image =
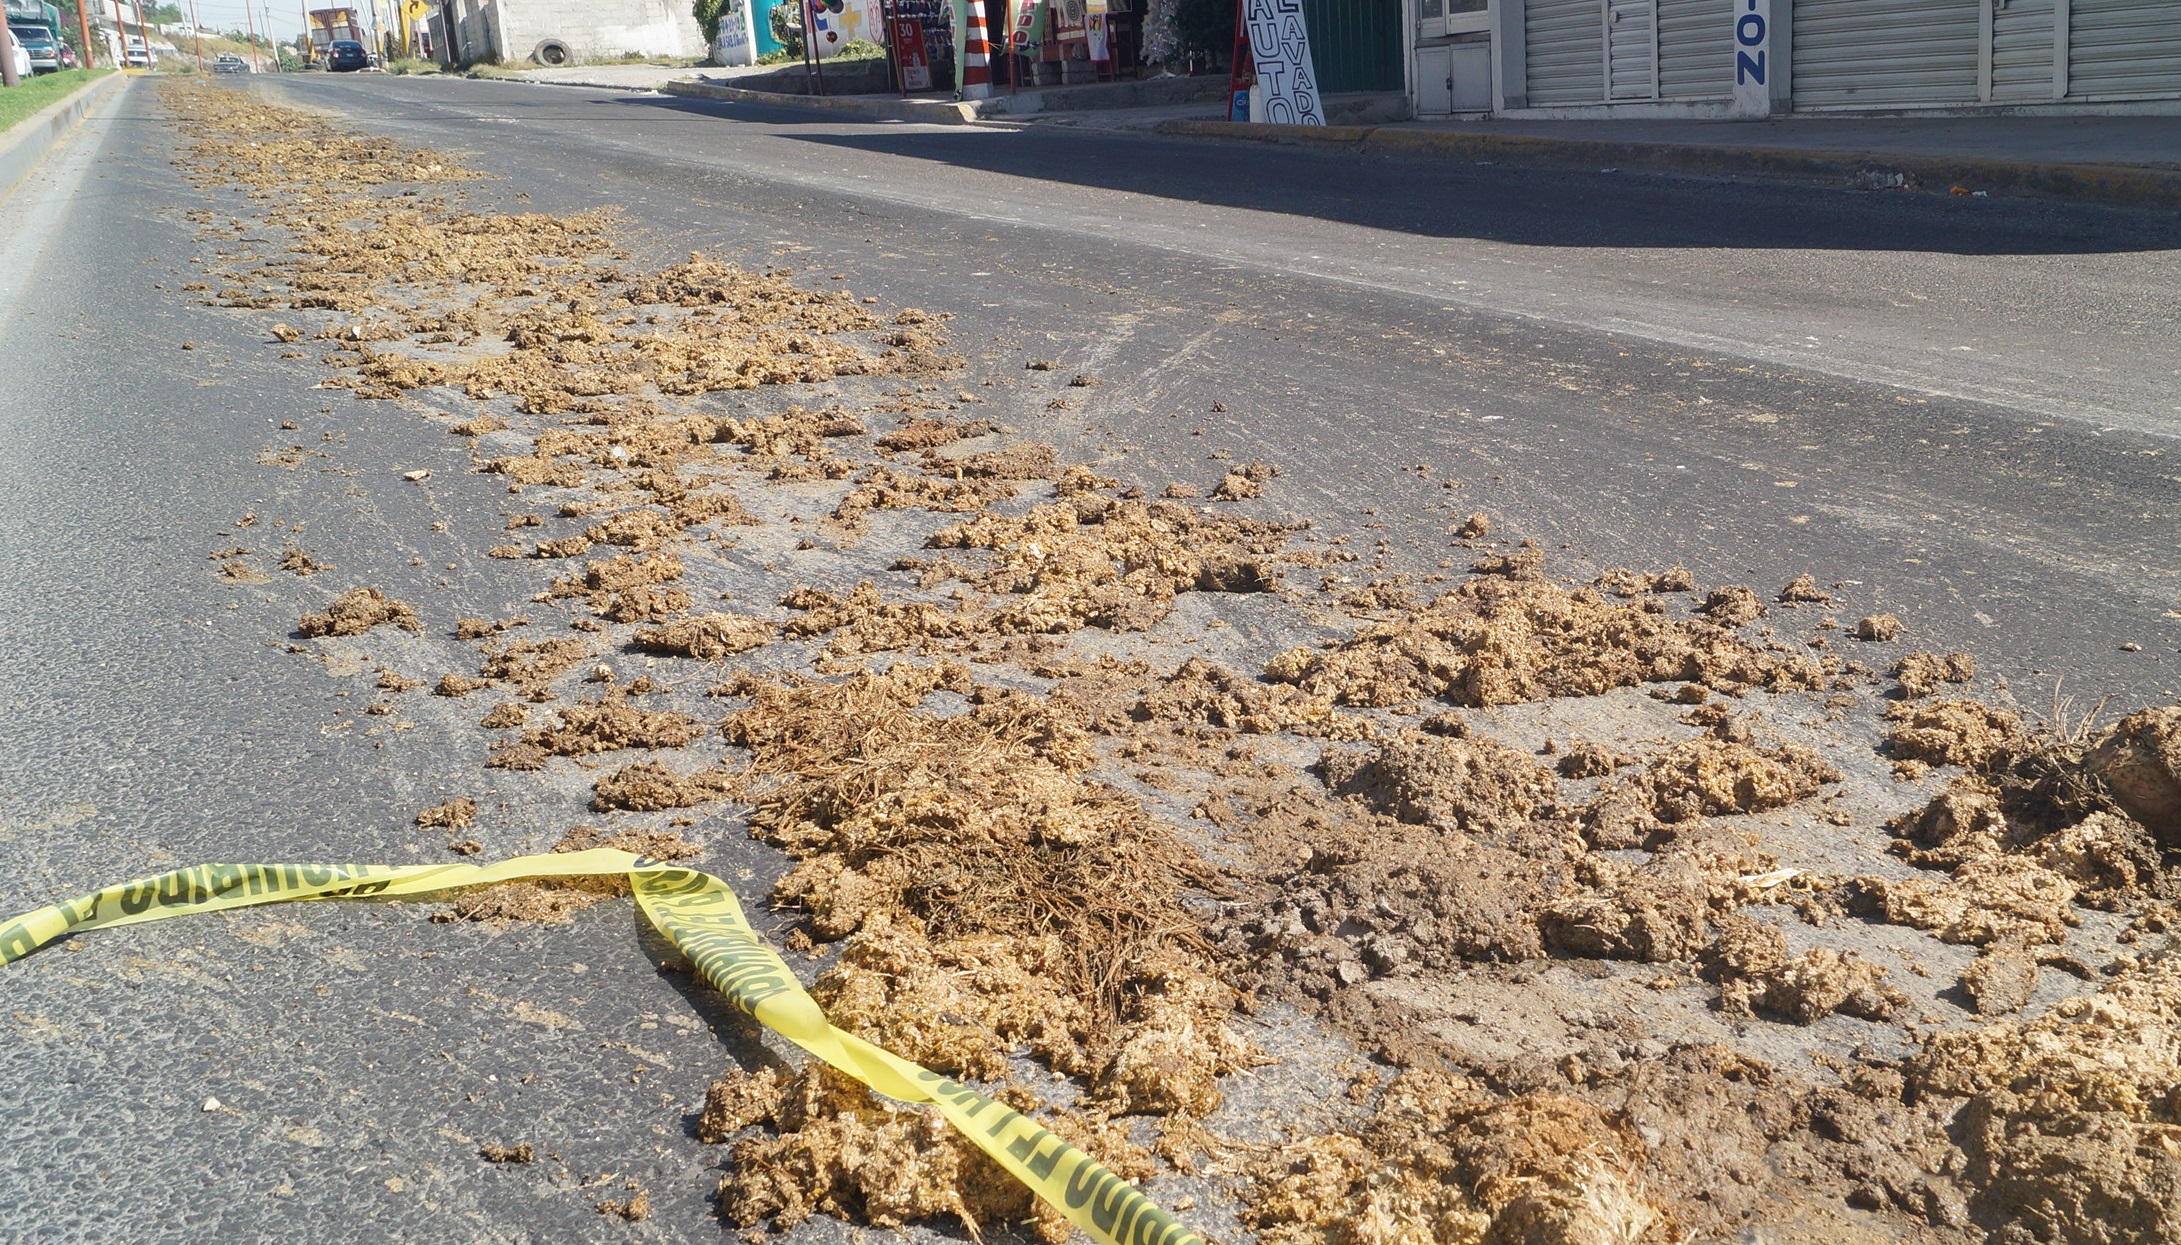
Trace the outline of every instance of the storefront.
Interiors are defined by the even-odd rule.
[[[1414,100],[1419,116],[1491,110],[1493,103],[1489,0],[1417,0],[1419,16],[1414,34]]]
[[[1417,115],[1758,116],[1794,112],[1999,107],[2101,107],[2181,100],[2181,0],[1684,0],[1410,0],[1411,95]]]

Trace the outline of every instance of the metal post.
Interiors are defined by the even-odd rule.
[[[79,31],[83,52],[83,69],[93,68],[93,56],[87,12],[88,0],[77,0],[76,9],[79,20]]]
[[[801,10],[806,63],[815,67],[817,93],[821,98],[827,95],[823,74],[822,59],[818,54],[815,38],[815,17],[811,0],[798,0]]]
[[[193,47],[197,72],[202,73],[204,68],[202,57],[200,26],[195,0],[190,0],[189,12],[192,29]]]
[[[261,72],[254,16],[247,1],[244,6],[252,56],[251,60],[253,72]]]
[[[153,52],[150,46],[144,12],[143,0],[136,0],[139,35],[140,41],[143,42],[146,59],[146,71],[151,72]],[[124,63],[126,60],[126,37],[124,29]]]
[[[899,66],[898,32],[895,26],[893,0],[880,0],[881,19],[889,71],[889,88],[898,90],[906,98],[907,92]]]

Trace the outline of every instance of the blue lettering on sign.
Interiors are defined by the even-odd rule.
[[[1766,18],[1757,11],[1759,0],[1744,0],[1749,10],[1738,19],[1735,28],[1736,41],[1741,45],[1736,54],[1736,75],[1737,85],[1752,83],[1762,86],[1766,84],[1767,54],[1763,49],[1768,33]],[[1753,55],[1748,49],[1759,49]]]

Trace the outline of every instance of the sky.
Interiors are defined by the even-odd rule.
[[[261,34],[267,33],[265,27],[269,17],[272,37],[283,41],[292,40],[299,32],[303,23],[302,6],[293,0],[251,0],[249,11]],[[196,18],[207,29],[246,29],[244,0],[195,0]],[[186,18],[190,10],[190,0],[172,0],[180,5]],[[322,7],[327,0],[311,0],[311,7]]]
[[[336,7],[343,0],[249,0],[248,13],[260,32],[283,42],[292,42],[303,28],[305,8]],[[196,19],[204,28],[212,30],[247,30],[249,25],[245,18],[245,0],[195,0]],[[357,9],[366,27],[370,24],[370,0],[345,0],[349,6]],[[191,0],[167,0],[180,6],[186,22],[191,10]],[[122,9],[133,16],[133,0],[114,0]],[[389,0],[379,0],[382,19],[390,15]],[[161,0],[144,0],[148,7]]]

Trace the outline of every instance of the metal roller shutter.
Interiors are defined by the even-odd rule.
[[[1657,27],[1654,0],[1607,0],[1607,24],[1611,99],[1616,100],[1650,100],[1657,96],[1656,47]]]
[[[1796,107],[1974,103],[1978,100],[1980,8],[1992,0],[1923,0],[1907,5],[1898,0],[1796,0],[1792,9],[1793,87]]]
[[[2157,97],[2181,95],[2181,0],[2073,0],[2069,36],[2069,98]]]
[[[1524,15],[1526,73],[1529,102],[1534,105],[1602,103],[1604,74],[1603,13],[1600,0],[1528,0]]]
[[[1317,83],[1321,94],[1403,90],[1401,0],[1305,0],[1302,4]]]
[[[1999,101],[2052,100],[2053,94],[2055,0],[2007,0],[2005,7],[1995,9],[1993,21],[1993,51],[1992,100]]]
[[[1733,0],[1658,0],[1658,58],[1660,97],[1677,100],[1723,98],[1732,95],[1732,25],[1734,18]]]

